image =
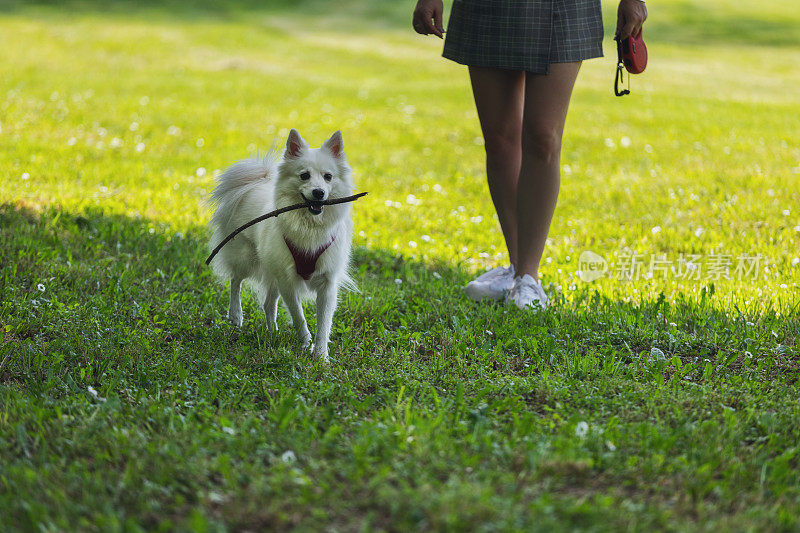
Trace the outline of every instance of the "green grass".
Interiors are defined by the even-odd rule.
[[[131,2],[0,2],[0,418],[0,524],[3,530],[321,530],[800,530],[800,404],[797,400],[800,260],[800,99],[800,15],[789,0],[766,3],[672,0],[652,3],[647,33],[651,64],[624,100],[612,97],[613,49],[607,38],[605,58],[584,64],[566,128],[562,187],[542,276],[557,305],[539,316],[466,301],[460,288],[478,271],[506,260],[483,174],[483,152],[465,70],[440,58],[440,43],[407,30],[412,4],[375,2]],[[228,295],[205,266],[208,208],[205,203],[215,172],[238,159],[282,141],[292,126],[315,146],[340,127],[359,188],[371,193],[354,205],[356,230],[353,274],[362,292],[341,294],[328,369],[310,360],[296,344],[282,311],[280,334],[269,336],[253,298],[245,297],[245,326],[238,332],[224,321]],[[664,255],[676,267],[681,255],[700,254],[705,269],[716,256],[760,256],[757,275],[684,279],[669,272],[622,282],[614,269],[631,254]],[[590,250],[614,263],[608,276],[592,282],[580,281],[578,256]],[[614,6],[604,3],[606,26],[612,28]]]

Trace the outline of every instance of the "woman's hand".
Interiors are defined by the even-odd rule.
[[[420,34],[425,35],[433,34],[442,39],[444,31],[442,24],[443,4],[442,0],[418,0],[416,7],[413,14],[412,24],[415,31]]]
[[[632,35],[638,35],[647,16],[647,9],[645,3],[640,0],[620,0],[618,10],[617,25],[615,38],[621,40],[629,37]]]

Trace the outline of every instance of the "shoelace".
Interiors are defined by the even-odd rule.
[[[483,281],[490,281],[507,276],[509,273],[509,268],[505,267],[497,267],[489,271],[478,277],[478,280]]]
[[[540,300],[540,296],[536,285],[525,281],[520,279],[520,283],[516,283],[512,289],[512,296],[519,296],[531,299]]]

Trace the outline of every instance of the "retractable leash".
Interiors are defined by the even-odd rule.
[[[237,228],[215,247],[205,262],[208,266],[225,244],[226,244],[242,231],[262,221],[296,209],[307,208],[313,203],[310,202],[304,202],[280,208],[258,217]],[[368,194],[367,191],[350,196],[333,199],[321,202],[313,202],[314,205],[334,205],[354,201]]]
[[[617,42],[618,60],[616,71],[614,87],[615,95],[619,97],[630,94],[630,74],[638,74],[644,71],[646,67],[648,58],[647,49],[643,39],[642,29],[640,29],[637,35],[633,35],[621,41],[618,37],[614,37]],[[628,88],[620,90],[620,84],[624,82],[625,69],[628,73]]]

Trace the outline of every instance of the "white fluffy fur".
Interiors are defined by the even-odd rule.
[[[277,302],[280,296],[291,316],[293,324],[304,346],[310,343],[311,337],[303,312],[301,300],[316,297],[317,329],[312,350],[314,356],[327,360],[329,335],[340,285],[353,286],[348,274],[352,237],[350,203],[324,206],[322,214],[312,214],[309,209],[298,209],[261,222],[243,231],[223,247],[212,263],[213,270],[224,281],[231,280],[231,291],[228,317],[237,327],[243,324],[240,290],[243,281],[248,281],[263,304],[268,328],[276,331]],[[210,223],[213,233],[210,243],[211,250],[236,228],[261,215],[278,208],[303,202],[303,196],[312,200],[315,189],[324,191],[324,200],[352,195],[351,170],[344,155],[341,133],[337,131],[318,149],[311,149],[294,128],[287,139],[286,150],[282,156],[272,151],[265,157],[241,161],[231,166],[220,176],[211,198],[217,207]],[[318,259],[315,271],[307,282],[297,274],[293,258],[285,242],[287,237],[296,247],[310,251],[317,250],[334,238],[333,242]],[[304,181],[300,176],[307,171],[311,176]],[[327,172],[332,176],[329,182],[324,176]]]

